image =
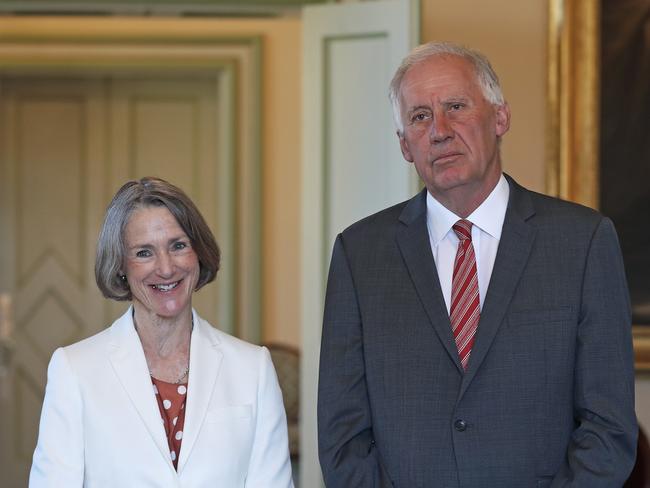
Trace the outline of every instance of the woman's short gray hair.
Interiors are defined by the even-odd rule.
[[[187,235],[198,258],[200,270],[196,290],[215,279],[220,263],[220,250],[207,224],[197,208],[188,196],[179,188],[164,180],[153,177],[145,177],[141,179],[129,181],[119,189],[108,206],[102,228],[98,239],[95,264],[95,276],[98,287],[105,297],[120,301],[132,299],[131,289],[123,275],[126,252],[124,237],[125,228],[134,210],[145,207],[162,206],[167,208]]]
[[[389,98],[392,106],[394,119],[399,135],[403,134],[404,127],[401,117],[401,105],[400,94],[402,80],[410,68],[417,64],[421,63],[434,56],[458,56],[470,62],[475,68],[479,85],[486,100],[495,105],[501,105],[505,103],[498,77],[487,58],[477,51],[456,44],[444,42],[431,42],[414,48],[403,60],[392,79],[389,88]]]

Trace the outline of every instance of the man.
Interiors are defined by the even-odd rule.
[[[357,222],[339,235],[334,246],[326,297],[321,354],[318,411],[320,461],[327,487],[443,487],[482,488],[505,487],[621,487],[634,464],[637,430],[634,408],[634,382],[628,293],[616,234],[611,221],[590,209],[527,191],[501,172],[499,141],[509,128],[510,112],[489,62],[480,54],[452,44],[432,43],[416,48],[401,64],[390,86],[402,154],[414,166],[427,187],[416,197]]]

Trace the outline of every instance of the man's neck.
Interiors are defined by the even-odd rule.
[[[498,183],[502,173],[499,171],[495,176],[490,178],[489,182],[480,182],[474,185],[470,184],[462,185],[444,192],[445,193],[434,193],[429,190],[432,196],[446,208],[461,218],[466,218],[480,206],[484,202],[494,189]]]

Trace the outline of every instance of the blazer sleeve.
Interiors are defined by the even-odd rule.
[[[245,486],[249,488],[293,488],[291,466],[289,458],[287,424],[282,395],[269,352],[266,348],[262,348],[262,354],[260,354],[257,417],[253,444]]]
[[[630,305],[624,269],[618,241],[613,225],[609,219],[603,218],[593,236],[586,259],[578,332],[574,374],[574,415],[576,427],[572,434],[564,464],[553,480],[552,487],[604,487],[623,486],[634,464],[638,430],[634,407],[634,359],[631,334]]]
[[[29,481],[29,488],[64,487],[83,487],[84,476],[83,423],[82,400],[76,377],[70,365],[64,349],[60,348],[54,352],[48,368],[47,383],[40,422],[38,439],[33,458]]]
[[[327,488],[374,487],[389,487],[393,486],[381,461],[373,436],[371,414],[367,390],[364,360],[362,320],[352,275],[341,235],[339,235],[334,245],[326,292],[319,372],[318,403],[318,442],[320,463]]]

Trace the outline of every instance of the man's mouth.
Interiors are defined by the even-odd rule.
[[[440,155],[433,160],[434,163],[443,162],[444,162],[444,160],[450,159],[461,155],[460,153],[454,152],[451,152]]]
[[[177,287],[180,282],[181,281],[177,281],[172,283],[166,284],[156,284],[150,285],[153,289],[165,292],[167,292]]]

